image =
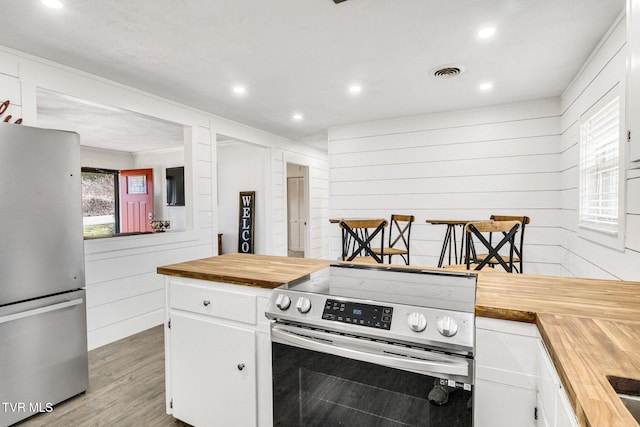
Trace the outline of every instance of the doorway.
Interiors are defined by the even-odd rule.
[[[287,193],[286,197],[287,201],[287,209],[288,239],[288,257],[304,258],[306,241],[308,209],[306,185],[308,178],[308,167],[293,163],[287,163]]]

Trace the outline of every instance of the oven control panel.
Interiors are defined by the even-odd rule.
[[[347,301],[342,301],[331,299],[327,299],[323,310],[322,319],[376,328],[390,330],[393,313],[393,307],[366,304]]]

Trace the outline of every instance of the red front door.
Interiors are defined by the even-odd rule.
[[[133,232],[152,231],[149,215],[153,213],[153,176],[152,169],[138,169],[136,170],[126,170],[120,171],[120,226],[121,232]]]

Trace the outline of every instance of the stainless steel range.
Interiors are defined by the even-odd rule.
[[[338,425],[361,426],[472,426],[472,419],[475,335],[474,321],[476,276],[472,274],[358,265],[336,264],[302,279],[282,286],[274,290],[266,312],[267,317],[275,321],[271,326],[273,371],[274,426],[329,426]]]

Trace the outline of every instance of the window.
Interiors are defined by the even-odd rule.
[[[578,210],[579,226],[583,231],[579,232],[582,236],[612,246],[617,246],[614,241],[622,241],[623,237],[622,193],[620,183],[624,182],[621,178],[622,171],[620,167],[621,159],[620,145],[621,125],[621,98],[617,93],[612,93],[599,101],[581,117],[580,132],[579,191],[579,206]]]
[[[83,217],[83,228],[85,237],[97,237],[119,233],[118,202],[118,171],[92,168],[82,168],[82,195]]]

